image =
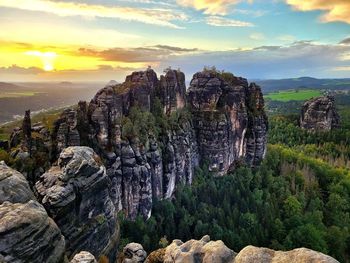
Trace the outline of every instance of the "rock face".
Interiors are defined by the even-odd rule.
[[[267,118],[264,111],[264,101],[260,88],[253,83],[249,85],[246,79],[235,77],[229,73],[219,73],[208,70],[194,74],[189,88],[187,100],[192,112],[194,121],[194,128],[197,135],[197,139],[202,158],[206,158],[209,163],[209,169],[220,174],[225,174],[235,162],[242,160],[252,166],[259,164],[265,155],[266,149]]]
[[[43,206],[36,201],[27,181],[22,174],[8,167],[2,161],[0,164],[0,262],[39,262],[58,263],[63,262],[65,254],[65,241],[60,230],[52,219],[48,215]]]
[[[276,251],[266,248],[260,248],[252,246],[248,246],[241,250],[238,254],[226,247],[222,241],[210,241],[209,236],[205,236],[200,240],[191,240],[184,243],[179,240],[174,240],[169,246],[164,249],[160,249],[150,254],[145,262],[148,263],[178,263],[182,262],[191,263],[287,263],[291,262],[296,263],[339,263],[338,261],[331,257],[316,251],[304,248],[300,248],[289,251]]]
[[[117,234],[116,225],[117,221],[115,209],[108,190],[109,180],[105,169],[100,159],[91,148],[85,147],[68,147],[62,151],[58,160],[58,165],[53,167],[47,172],[41,176],[35,186],[38,197],[47,210],[49,214],[55,221],[61,230],[66,239],[66,252],[68,256],[73,255],[78,252],[84,250],[91,252],[94,256],[107,255],[112,259],[115,258]]]
[[[328,96],[322,96],[324,97],[319,97],[311,99],[305,102],[302,108],[300,120],[300,127],[307,130],[316,131],[328,131],[332,129],[340,127],[340,118],[337,112],[335,105],[334,97]]]
[[[257,262],[266,263],[287,263],[292,262],[299,263],[315,263],[313,262],[322,263],[339,263],[338,261],[331,257],[319,252],[304,248],[300,248],[289,251],[276,251],[266,248],[260,248],[252,246],[247,246],[236,256],[235,263],[253,263]]]

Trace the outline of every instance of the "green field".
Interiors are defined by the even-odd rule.
[[[272,100],[285,102],[294,100],[297,101],[301,101],[309,99],[313,97],[321,96],[322,92],[318,90],[308,89],[306,90],[289,90],[278,92],[269,93],[264,96],[264,97]]]
[[[42,92],[30,92],[24,91],[26,92],[5,92],[1,94],[0,93],[0,98],[11,98],[28,97],[33,96]]]

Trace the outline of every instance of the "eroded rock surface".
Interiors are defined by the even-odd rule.
[[[300,120],[300,127],[307,130],[316,131],[328,131],[332,129],[340,127],[340,117],[336,109],[334,97],[330,96],[323,96],[321,97],[314,98],[305,102],[302,109]]]
[[[225,244],[221,241],[210,241],[209,236],[205,236],[200,240],[191,240],[184,243],[179,240],[174,240],[165,250],[164,259],[164,263],[177,263],[184,262],[193,263],[197,262],[204,263],[233,263],[235,258],[236,253],[225,246]]]
[[[18,172],[6,166],[5,162],[0,162],[0,262],[18,263],[33,262],[38,262],[59,263],[63,262],[65,255],[65,240],[56,224],[48,215],[43,206],[36,201],[33,192],[30,190],[29,185],[24,176]]]
[[[262,248],[251,246],[247,246],[239,252],[235,259],[235,263],[257,263],[255,262],[264,263],[291,263],[289,262],[298,263],[340,263],[333,258],[322,253],[318,252],[305,248],[300,248],[289,251],[276,251],[266,248]]]
[[[40,200],[47,210],[49,214],[55,221],[61,230],[66,239],[66,247],[68,256],[73,255],[82,250],[87,250],[97,257],[100,255],[110,255],[114,259],[116,250],[115,244],[117,237],[116,225],[117,221],[115,208],[111,199],[108,186],[109,180],[104,167],[100,159],[91,148],[79,146],[81,147],[68,147],[62,151],[58,160],[58,165],[53,167],[47,172],[41,176],[35,187]]]

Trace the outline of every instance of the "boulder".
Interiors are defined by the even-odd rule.
[[[336,109],[334,97],[330,96],[323,96],[321,97],[313,98],[305,102],[302,108],[300,119],[300,127],[307,130],[316,131],[328,131],[340,127],[340,117]]]
[[[147,254],[145,250],[143,248],[141,244],[135,243],[130,243],[126,245],[123,250],[123,255],[124,257],[122,263],[143,263],[145,260],[147,256]]]
[[[95,258],[91,253],[86,251],[82,251],[74,256],[70,263],[97,263],[96,259]]]

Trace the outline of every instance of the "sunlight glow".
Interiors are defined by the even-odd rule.
[[[35,56],[40,58],[43,64],[43,69],[46,71],[50,71],[54,70],[54,61],[57,56],[58,55],[54,52],[48,52],[32,51],[28,51],[24,54],[31,56]]]

